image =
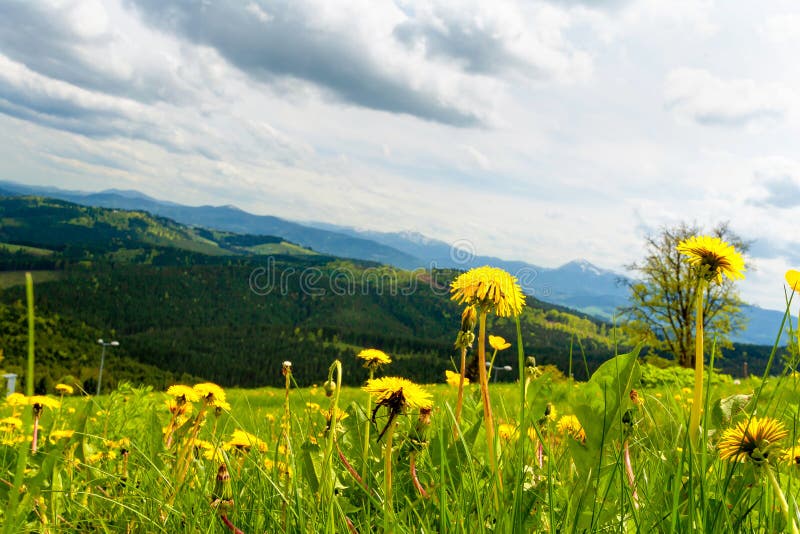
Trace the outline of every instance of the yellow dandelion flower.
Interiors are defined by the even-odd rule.
[[[743,279],[745,269],[743,257],[737,252],[733,246],[717,237],[703,236],[694,236],[678,243],[677,251],[688,257],[689,263],[698,269],[702,269],[708,280],[716,280],[718,284],[723,282],[723,274],[732,280]]]
[[[13,430],[21,428],[23,424],[22,420],[17,417],[11,416],[0,419],[0,425],[8,427],[8,430]]]
[[[196,402],[200,400],[200,395],[198,391],[189,386],[177,384],[179,385],[173,385],[168,388],[166,393],[180,402]]]
[[[224,390],[219,386],[213,383],[208,382],[195,385],[193,388],[196,393],[208,403],[212,403],[214,400],[225,401],[226,397]]]
[[[517,425],[507,423],[503,423],[498,426],[498,434],[503,440],[509,441],[517,437]]]
[[[226,449],[235,448],[239,450],[248,451],[253,447],[257,448],[262,452],[266,452],[268,445],[256,436],[245,431],[238,429],[233,432],[231,439],[225,443]]]
[[[461,377],[460,373],[456,373],[447,369],[445,372],[446,380],[447,384],[454,387],[458,387],[460,382]],[[468,385],[470,382],[468,378],[464,376],[464,386]]]
[[[371,348],[369,349],[365,349],[358,353],[356,357],[365,360],[364,367],[370,368],[370,367],[374,368],[391,363],[391,358],[381,350]]]
[[[40,410],[44,408],[58,409],[61,405],[60,401],[46,396],[36,395],[29,398],[28,401],[29,405],[33,406],[35,410],[38,409]]]
[[[60,384],[56,384],[55,389],[59,394],[64,395],[72,395],[75,389],[71,386],[66,384],[58,383]]]
[[[337,421],[340,421],[350,416],[346,412],[338,407],[337,406],[335,412]],[[330,425],[331,418],[331,414],[330,410],[323,409],[319,411]]]
[[[55,430],[50,433],[48,438],[51,442],[55,444],[57,442],[61,440],[67,440],[71,438],[74,434],[74,430]]]
[[[274,423],[276,419],[276,416],[272,413],[269,413],[265,414],[265,419],[270,423]]]
[[[754,416],[750,419],[741,421],[735,426],[724,431],[718,445],[721,459],[725,459],[733,461],[744,461],[749,459],[757,465],[763,464],[773,452],[779,450],[777,442],[788,435],[788,431],[780,421],[769,417],[759,418]]]
[[[500,351],[508,349],[512,344],[507,342],[504,338],[500,336],[489,335],[489,345],[495,350]]]
[[[223,450],[214,446],[209,449],[205,449],[203,453],[203,457],[208,460],[212,461],[218,464],[225,462],[225,456]]]
[[[377,406],[385,406],[389,408],[393,411],[399,411],[404,407],[408,407],[412,409],[427,408],[432,408],[433,402],[430,394],[420,386],[406,379],[398,377],[384,377],[370,380],[362,389],[374,396]]]
[[[307,409],[315,412],[320,411],[321,407],[318,403],[312,402],[306,402],[306,407]]]
[[[786,272],[785,277],[787,283],[792,290],[796,291],[800,291],[800,272],[796,270],[790,270]]]
[[[26,396],[20,393],[12,393],[6,397],[6,404],[12,407],[24,406],[28,405],[28,400]]]
[[[227,401],[218,399],[219,398],[214,398],[209,404],[209,406],[213,407],[220,415],[222,411],[229,412],[231,411],[231,405]]]
[[[800,466],[800,446],[796,445],[788,449],[783,450],[781,456],[781,460],[791,465]]]
[[[564,415],[559,420],[557,424],[557,430],[560,434],[569,436],[585,444],[586,439],[586,435],[582,426],[576,416],[572,415]]]
[[[109,449],[130,449],[130,441],[128,437],[124,437],[117,440],[112,440],[104,439],[104,445]]]
[[[516,316],[520,314],[525,304],[525,297],[515,277],[501,269],[487,266],[472,269],[458,276],[451,284],[452,299],[469,306],[476,305],[495,312],[498,316],[505,317]]]

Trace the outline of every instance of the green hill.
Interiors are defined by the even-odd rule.
[[[352,261],[320,255],[273,237],[231,234],[190,227],[144,213],[84,207],[61,201],[34,197],[0,198],[0,272],[4,314],[0,320],[0,348],[5,348],[5,367],[21,371],[24,353],[22,300],[21,269],[35,269],[37,311],[44,325],[38,332],[39,347],[37,375],[53,381],[68,373],[85,382],[97,375],[98,337],[119,339],[121,346],[114,350],[105,384],[125,379],[160,384],[184,375],[194,375],[228,386],[281,385],[281,361],[291,360],[299,384],[322,383],[328,365],[335,357],[343,360],[348,384],[358,384],[367,374],[352,357],[363,347],[379,347],[392,355],[394,362],[387,371],[424,382],[439,382],[457,356],[452,345],[460,320],[460,307],[450,301],[447,289],[457,271],[409,272],[362,261]],[[541,364],[555,364],[565,372],[571,367],[578,379],[615,353],[609,325],[530,297],[521,321],[525,350]],[[512,340],[516,337],[513,321],[492,320],[488,330]],[[517,376],[516,353],[512,349],[498,354],[497,365],[512,365],[516,371],[497,378],[510,380]],[[748,348],[752,371],[757,368],[758,351]]]

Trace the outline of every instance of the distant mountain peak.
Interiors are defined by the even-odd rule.
[[[560,270],[567,270],[574,271],[579,270],[582,272],[600,276],[609,272],[596,266],[587,260],[585,259],[575,259],[557,268]]]

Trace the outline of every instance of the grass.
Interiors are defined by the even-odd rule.
[[[531,382],[526,406],[530,419],[519,422],[520,385],[492,383],[491,394],[500,431],[498,459],[505,485],[497,505],[490,496],[498,490],[485,458],[480,397],[474,385],[467,391],[463,422],[456,436],[453,417],[456,389],[443,384],[426,386],[437,401],[429,430],[420,432],[417,414],[402,414],[395,434],[392,523],[386,529],[401,532],[439,531],[466,532],[651,530],[681,532],[779,531],[786,526],[774,490],[751,462],[739,464],[719,460],[713,446],[718,431],[730,425],[730,418],[712,422],[714,399],[749,393],[763,384],[758,378],[736,385],[730,379],[710,388],[707,448],[692,452],[685,435],[691,392],[672,384],[638,391],[643,404],[632,405],[628,389],[616,391],[637,373],[635,358],[623,356],[608,363],[588,383],[574,383],[543,375]],[[172,446],[166,446],[164,430],[171,418],[166,394],[124,385],[107,397],[66,397],[59,409],[45,409],[40,422],[39,451],[30,455],[30,416],[20,429],[3,423],[0,463],[3,472],[0,499],[11,498],[11,482],[21,457],[26,456],[24,483],[16,516],[6,509],[2,520],[8,531],[45,531],[224,532],[219,508],[212,508],[218,468],[224,462],[230,474],[231,505],[225,518],[246,532],[370,531],[384,529],[383,444],[374,439],[387,421],[382,409],[378,412],[365,467],[361,461],[367,396],[358,388],[341,388],[337,402],[348,414],[330,433],[323,411],[332,403],[321,386],[289,390],[289,427],[284,427],[284,389],[228,390],[229,408],[218,417],[208,413],[193,443],[193,424],[204,403],[195,401],[192,415],[178,421]],[[797,378],[787,376],[765,385],[758,409],[783,421],[793,434],[797,413]],[[627,436],[638,501],[626,479],[623,450],[626,434],[620,423],[623,410],[635,410],[635,426]],[[795,503],[798,485],[793,460],[776,464],[779,482]],[[559,431],[558,418],[575,413],[586,431],[585,443]],[[259,439],[250,446],[225,446],[240,428]],[[0,416],[26,416],[31,407],[4,404]],[[56,440],[54,430],[73,429],[71,438]],[[543,418],[547,402],[555,406],[556,419]],[[187,465],[185,476],[178,467],[184,454]],[[331,443],[333,456],[326,458],[326,444]],[[414,457],[417,481],[409,466]],[[797,440],[792,435],[785,440],[786,447]],[[536,453],[542,443],[541,462]]]

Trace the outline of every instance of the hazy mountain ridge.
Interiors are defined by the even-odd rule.
[[[212,228],[235,233],[275,235],[320,253],[387,264],[405,269],[434,268],[466,269],[488,264],[502,268],[516,275],[525,291],[539,299],[557,304],[613,322],[620,309],[628,304],[627,276],[599,267],[584,259],[574,260],[555,268],[549,268],[522,261],[511,261],[491,256],[475,255],[466,241],[452,245],[416,232],[382,232],[358,229],[321,222],[298,223],[267,215],[254,215],[233,206],[206,206],[192,207],[155,199],[137,191],[112,189],[96,193],[90,193],[20,185],[8,182],[0,182],[0,195],[4,189],[11,194],[45,194],[77,203],[110,208],[147,211],[185,224]],[[746,305],[742,311],[749,321],[747,330],[733,337],[735,342],[772,345],[783,312]]]

